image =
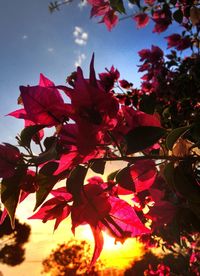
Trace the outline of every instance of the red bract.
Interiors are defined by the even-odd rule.
[[[135,184],[135,188],[136,192],[140,192],[144,190],[148,190],[151,187],[155,180],[157,175],[157,171],[155,165],[155,163],[151,160],[140,160],[136,162],[135,163],[134,165],[130,167],[130,173],[133,180]]]
[[[143,49],[140,51],[138,53],[140,57],[140,61],[150,62],[153,63],[157,62],[163,58],[163,52],[159,47],[152,45],[151,49]]]
[[[157,172],[155,165],[155,163],[151,160],[139,160],[134,163],[134,165],[126,167],[119,172],[116,177],[118,184],[123,188],[127,190],[138,192],[142,191],[147,190],[151,187],[154,182],[156,178]]]
[[[41,124],[49,126],[52,126],[60,124],[67,120],[69,115],[70,107],[69,105],[64,103],[64,101],[59,92],[55,87],[53,83],[41,74],[39,86],[28,87],[20,86],[21,95],[24,106],[27,116],[27,118],[36,124]]]
[[[160,33],[166,30],[171,23],[172,23],[171,16],[171,12],[168,6],[167,8],[166,8],[162,10],[158,10],[154,11],[153,16],[152,18],[155,23],[155,25],[153,31],[154,32]]]
[[[119,71],[112,66],[110,70],[106,69],[107,72],[104,72],[99,74],[100,82],[100,83],[104,90],[109,92],[114,86],[114,83],[119,79],[120,75]]]
[[[132,83],[130,83],[127,81],[123,79],[124,80],[119,80],[120,85],[122,88],[127,89],[131,87],[132,85]]]
[[[17,165],[21,159],[21,155],[18,149],[15,147],[7,143],[5,143],[0,145],[0,178],[7,178],[11,177],[15,174]]]
[[[123,242],[124,241],[129,237],[133,237],[144,234],[150,233],[149,229],[145,227],[138,217],[133,208],[126,202],[116,197],[109,197],[109,202],[111,206],[111,209],[108,216],[100,223],[101,227],[105,230],[112,236],[116,238],[116,240]]]
[[[105,0],[88,0],[88,2],[91,6],[92,5],[91,13],[91,17],[96,16],[102,16],[106,14],[109,10],[110,9],[109,2]]]
[[[152,197],[153,201],[155,201],[155,203],[146,216],[152,220],[153,222],[153,226],[154,228],[163,226],[163,224],[169,224],[174,218],[177,213],[177,207],[169,201],[165,200],[163,200],[164,194],[165,193],[158,189],[151,188],[149,191]]]
[[[142,28],[146,26],[147,24],[148,26],[149,20],[149,16],[145,13],[141,13],[136,15],[132,18],[136,21],[137,27],[138,28]]]
[[[74,233],[76,226],[84,224],[89,224],[93,232],[94,237],[95,241],[95,248],[92,260],[92,265],[99,256],[103,247],[103,240],[101,231],[104,230],[108,232],[111,236],[115,237],[115,239],[123,242],[126,238],[130,237],[134,237],[141,234],[150,232],[141,222],[133,209],[129,204],[122,200],[113,196],[109,196],[103,189],[104,184],[102,183],[101,179],[94,179],[90,178],[90,184],[84,185],[81,194],[80,202],[78,202],[72,206],[72,230]]]
[[[151,126],[160,127],[161,125],[159,120],[157,116],[155,115],[153,115],[147,114],[141,111],[137,111],[130,107],[124,106],[122,106],[122,109],[124,116],[126,124],[125,128],[124,126],[124,130],[126,129],[127,132],[134,129],[134,128],[142,126]]]
[[[63,102],[62,98],[58,95],[58,91],[52,88],[40,87],[41,86],[29,87],[25,87],[21,86],[20,88],[21,92],[21,96],[23,100],[24,107],[27,113],[29,119],[36,124],[41,124],[49,126],[52,126],[60,124],[68,119],[67,105]]]
[[[95,227],[96,227],[99,221],[109,214],[109,212],[111,208],[107,195],[104,191],[99,185],[93,184],[88,184],[83,186],[83,192],[81,192],[81,200],[80,204],[78,204],[72,207],[72,230],[74,231],[77,226],[83,224],[89,224]]]
[[[115,12],[111,7],[109,1],[101,0],[88,0],[88,3],[92,5],[91,13],[91,17],[96,16],[94,17],[101,16],[102,16],[100,23],[105,23],[109,31],[114,27],[115,27],[118,22],[118,17]]]
[[[95,247],[93,255],[91,262],[91,266],[95,263],[101,252],[103,248],[103,238],[101,230],[102,230],[99,224],[99,222],[105,218],[108,215],[111,208],[110,204],[108,200],[107,195],[99,185],[93,184],[88,184],[83,187],[83,191],[81,193],[81,202],[73,206],[72,207],[72,231],[74,232],[76,227],[82,224],[89,224],[92,230],[94,237],[95,243]]]
[[[167,37],[166,37],[168,44],[168,48],[174,47],[178,50],[184,50],[190,47],[191,47],[192,43],[191,44],[191,39],[188,37],[182,37],[181,35],[177,34],[173,34],[171,35]]]
[[[71,209],[67,202],[71,200],[72,198],[71,194],[67,193],[66,190],[62,189],[63,190],[58,189],[60,190],[53,190],[52,193],[55,197],[45,202],[41,207],[33,216],[29,217],[29,219],[40,219],[45,223],[46,221],[56,219],[54,227],[54,231],[55,231],[61,222],[63,220],[69,216]]]
[[[86,80],[83,76],[81,68],[77,68],[77,76],[76,80],[74,84],[74,89],[66,87],[61,87],[70,98],[71,100],[71,104],[73,108],[70,117],[75,121],[76,125],[70,130],[68,126],[64,127],[63,129],[66,133],[66,138],[63,139],[67,140],[68,133],[66,132],[70,132],[68,136],[73,137],[73,142],[77,147],[80,153],[84,155],[85,157],[93,151],[97,149],[98,146],[104,143],[104,137],[106,133],[114,128],[117,122],[117,115],[119,107],[118,101],[111,92],[107,92],[100,87],[95,75],[94,67],[93,66],[94,58],[92,58],[90,69],[90,79]],[[88,139],[88,134],[90,134],[90,139]]]
[[[166,38],[168,44],[168,48],[175,47],[179,44],[181,37],[181,35],[179,34],[175,34],[177,33],[173,34],[169,36],[165,37],[165,40]]]
[[[158,270],[154,270],[151,265],[152,264],[149,264],[149,268],[144,271],[144,275],[147,276],[169,276],[171,275],[170,271],[170,267],[166,266],[168,265],[162,264],[158,264],[157,269]]]
[[[101,22],[104,22],[107,27],[108,30],[111,31],[111,29],[117,25],[119,19],[114,10],[109,10],[104,16]]]

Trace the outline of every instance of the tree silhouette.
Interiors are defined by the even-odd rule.
[[[9,217],[6,217],[6,218],[0,227],[0,262],[11,266],[15,266],[22,263],[24,261],[25,257],[25,251],[24,244],[29,241],[28,240],[30,235],[30,230],[31,232],[30,226],[25,223],[20,223],[17,219],[15,223],[15,227],[14,231],[11,227]],[[2,211],[1,210],[0,213],[0,217],[2,213]]]
[[[50,273],[51,276],[59,276],[88,275],[98,275],[98,271],[102,270],[103,266],[103,262],[99,261],[91,268],[89,268],[90,260],[91,256],[90,245],[85,241],[81,241],[71,240],[67,243],[61,244],[55,249],[51,253],[42,263],[43,265],[43,269],[42,273]]]

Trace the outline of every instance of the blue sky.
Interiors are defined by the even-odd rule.
[[[132,19],[122,21],[113,31],[109,32],[103,24],[96,24],[97,20],[89,20],[90,8],[85,7],[81,9],[78,6],[79,2],[75,1],[71,4],[67,6],[63,6],[60,11],[52,14],[48,11],[49,0],[8,0],[6,1],[1,1],[0,18],[0,34],[1,38],[0,51],[0,62],[1,60],[0,72],[0,141],[13,142],[13,138],[16,134],[23,127],[23,122],[14,118],[4,117],[4,115],[14,110],[18,109],[17,100],[20,85],[36,85],[41,72],[50,78],[57,84],[64,84],[66,76],[75,70],[75,63],[81,60],[81,65],[87,77],[88,71],[88,67],[92,53],[95,52],[95,67],[97,72],[101,72],[107,67],[116,66],[121,73],[121,77],[129,80],[138,85],[139,79],[137,71],[138,57],[137,53],[140,49],[151,47],[152,44],[166,46],[165,40],[163,43],[163,37],[167,34],[157,35],[151,33],[151,26],[142,30],[137,30]],[[75,43],[75,39],[78,39],[79,44]],[[129,9],[128,14],[134,11]]]

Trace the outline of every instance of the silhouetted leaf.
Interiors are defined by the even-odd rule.
[[[163,173],[167,183],[168,184],[170,188],[174,189],[175,188],[174,181],[174,164],[175,163],[171,162],[169,163],[165,166],[164,171]]]
[[[157,142],[165,133],[165,131],[163,128],[150,126],[143,126],[141,127],[137,127],[128,133],[125,138],[127,143],[127,154],[135,153],[136,152],[141,151],[151,146]]]
[[[106,161],[102,160],[98,160],[94,161],[90,168],[95,172],[100,174],[104,174],[105,166],[106,165]]]
[[[140,106],[140,110],[144,112],[149,114],[153,114],[155,110],[156,100],[156,98],[155,93],[151,93],[153,94],[147,95],[145,94],[141,96]]]
[[[80,195],[81,189],[84,183],[85,178],[88,170],[88,168],[81,165],[79,165],[73,170],[71,172],[68,178],[67,179],[66,183],[67,191],[72,194],[74,198],[74,202],[80,201]]]
[[[19,201],[20,193],[20,183],[22,179],[25,174],[26,170],[26,168],[20,168],[16,173],[14,176],[6,179],[3,179],[1,185],[1,200],[9,215],[11,223],[12,228],[16,227],[15,226],[15,214],[17,206]]]
[[[107,176],[107,181],[114,180],[117,174],[120,170],[117,170],[111,173]]]
[[[180,24],[182,23],[183,19],[183,14],[181,10],[179,9],[177,9],[173,14],[173,16],[174,20]]]
[[[166,138],[166,144],[168,149],[171,150],[172,150],[173,147],[175,143],[178,139],[180,137],[184,134],[189,130],[191,126],[187,126],[183,127],[177,128],[171,131]]]
[[[120,13],[126,13],[125,10],[124,5],[122,0],[110,0],[110,4],[111,6],[114,10],[119,12]]]
[[[59,175],[61,174],[55,176],[54,173],[56,170],[58,166],[58,163],[53,162],[49,162],[42,167],[38,175],[37,176],[36,181],[39,188],[36,193],[36,204],[34,208],[34,211],[42,204],[53,188],[56,183],[61,179],[62,179],[62,175]]]
[[[39,131],[45,127],[44,125],[32,125],[34,126],[29,126],[23,129],[20,135],[19,145],[21,146],[30,148],[30,144],[32,139],[37,133]]]

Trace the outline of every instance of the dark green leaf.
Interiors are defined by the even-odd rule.
[[[36,135],[38,131],[39,131],[45,127],[44,125],[32,125],[34,126],[29,126],[23,129],[20,135],[19,145],[21,146],[30,148],[30,144],[32,139],[34,135]]]
[[[42,153],[38,156],[32,158],[31,161],[33,163],[37,165],[44,163],[51,160],[55,160],[57,157],[57,153],[56,146],[55,142],[48,151]]]
[[[126,13],[125,10],[124,5],[122,0],[110,0],[110,4],[113,9],[114,10],[119,12],[120,13]]]
[[[26,170],[26,168],[20,168],[13,177],[7,178],[8,179],[3,179],[1,185],[1,200],[5,207],[9,215],[11,223],[12,228],[16,227],[15,226],[15,214],[17,206],[19,201],[20,193],[20,183],[25,174]]]
[[[35,211],[41,204],[42,204],[53,188],[56,183],[60,180],[60,177],[58,176],[54,176],[53,174],[56,170],[58,166],[58,163],[53,162],[49,162],[42,167],[37,176],[36,181],[39,187],[39,188],[36,193],[36,204],[34,208]]]
[[[165,166],[164,171],[163,173],[167,183],[168,184],[170,188],[174,189],[175,188],[174,181],[174,164],[175,163],[171,162],[169,163]]]
[[[177,128],[171,131],[168,135],[166,139],[166,145],[169,150],[173,150],[172,149],[175,143],[178,139],[180,137],[184,134],[189,130],[191,126],[187,126],[183,127]]]
[[[174,174],[174,181],[175,187],[179,194],[180,194],[186,198],[191,202],[196,203],[200,203],[200,189],[194,177],[194,175],[191,163],[186,161],[182,162],[181,161],[177,167],[175,167]]]
[[[156,102],[156,98],[155,93],[153,93],[149,95],[142,95],[140,103],[140,110],[144,112],[149,114],[153,114],[155,110]]]
[[[129,1],[131,4],[136,5],[140,8],[141,7],[140,2],[140,0],[129,0]]]
[[[66,183],[67,191],[73,195],[74,201],[75,202],[80,202],[80,194],[88,169],[88,168],[81,165],[79,165],[73,170],[71,172],[68,178],[67,179]]]
[[[127,144],[127,154],[129,154],[137,152],[144,150],[149,147],[156,143],[165,133],[165,131],[163,128],[151,126],[140,126],[142,127],[138,127],[129,132],[125,137]]]
[[[47,175],[47,176],[50,175],[50,176],[54,174],[54,173],[57,169],[59,164],[55,162],[51,161],[53,162],[49,162],[44,165],[40,170],[40,174]]]
[[[39,188],[36,193],[36,203],[34,209],[34,211],[42,204],[53,188],[55,184],[59,181],[59,177],[58,176],[50,175],[45,175],[40,173],[37,175],[36,182],[38,184]]]
[[[98,160],[94,161],[90,168],[95,172],[100,174],[104,174],[105,166],[106,165],[106,161],[102,160]]]
[[[182,23],[183,19],[183,14],[181,10],[179,9],[177,9],[173,14],[173,16],[174,20],[180,24]]]
[[[119,171],[120,170],[117,170],[111,173],[107,176],[107,181],[114,180],[116,175]]]
[[[128,166],[124,168],[117,173],[116,178],[116,182],[122,187],[131,191],[134,191],[135,193],[135,188],[134,184],[133,179],[130,173],[130,166],[129,168]]]

